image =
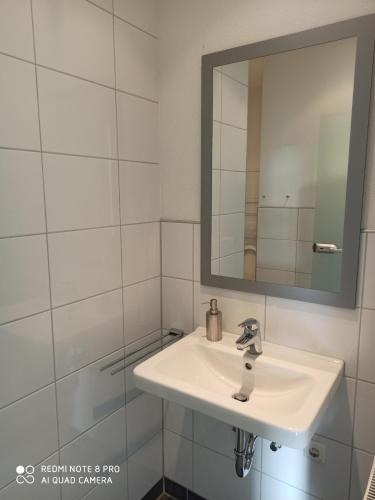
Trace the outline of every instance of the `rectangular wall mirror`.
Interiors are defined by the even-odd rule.
[[[375,16],[368,16],[345,22],[204,56],[202,70],[202,282],[207,285],[355,308],[361,214],[373,62]]]

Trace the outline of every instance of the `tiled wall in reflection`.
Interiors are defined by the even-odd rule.
[[[160,347],[161,316],[159,174],[156,121],[158,111],[156,6],[154,1],[122,0],[109,0],[3,0],[0,7],[0,264],[0,500],[17,500],[140,499],[162,476],[162,401],[135,390],[130,368],[114,373],[124,362],[117,360],[153,341]],[[85,486],[41,487],[38,480],[31,489],[15,484],[16,465],[61,464],[121,464],[121,472],[110,487]]]

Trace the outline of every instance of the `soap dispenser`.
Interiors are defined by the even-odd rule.
[[[210,308],[206,313],[206,334],[207,340],[214,342],[222,340],[222,313],[218,310],[217,305],[217,300],[212,298],[209,302]]]

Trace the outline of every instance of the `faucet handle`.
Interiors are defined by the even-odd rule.
[[[254,336],[258,333],[260,325],[258,321],[254,318],[248,318],[240,323],[238,326],[244,328],[244,333],[250,333]]]

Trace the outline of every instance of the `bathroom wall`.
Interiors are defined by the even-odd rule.
[[[162,405],[160,400],[135,390],[129,368],[114,372],[124,367],[123,357],[154,341],[151,346],[126,359],[129,364],[160,345],[160,206],[157,128],[158,99],[156,57],[157,43],[156,3],[150,0],[108,0],[0,0],[0,9],[0,430],[0,500],[140,499],[162,478]],[[16,466],[41,463],[70,465],[121,464],[121,473],[112,476],[113,486],[80,485],[57,487],[40,485],[39,480],[32,486],[18,486],[15,481]]]
[[[160,18],[160,120],[162,187],[162,233],[163,329],[175,326],[191,331],[198,325],[204,325],[206,305],[200,303],[211,297],[218,297],[226,331],[238,333],[237,323],[250,315],[259,318],[265,340],[345,359],[345,373],[340,388],[319,429],[316,439],[326,446],[326,464],[318,464],[308,460],[303,452],[284,448],[274,454],[266,441],[260,444],[255,471],[245,480],[237,479],[234,474],[233,448],[234,444],[231,427],[173,404],[164,403],[164,446],[165,475],[209,499],[294,500],[361,500],[375,450],[375,371],[372,354],[375,344],[375,164],[374,148],[375,116],[372,117],[361,247],[361,266],[357,309],[349,310],[276,298],[208,288],[199,284],[200,150],[200,67],[202,54],[374,12],[374,5],[366,0],[300,1],[220,0],[178,2],[162,0]]]
[[[214,71],[213,86],[214,101],[213,106],[213,148],[214,152],[212,166],[212,210],[213,216],[212,231],[213,251],[211,266],[213,273],[228,276],[242,277],[244,272],[245,205],[246,177],[248,72],[248,62],[239,63],[219,67]]]

